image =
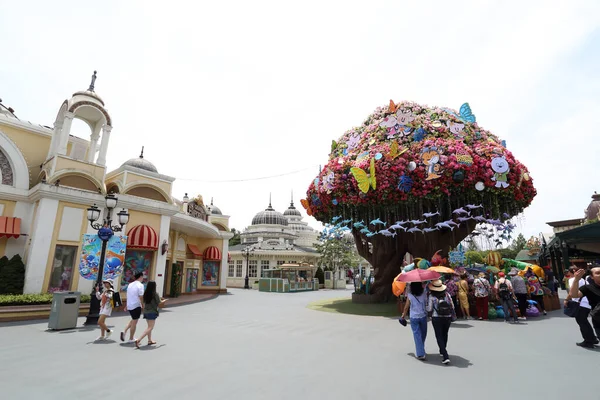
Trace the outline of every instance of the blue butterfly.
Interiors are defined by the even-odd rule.
[[[316,194],[312,194],[311,199],[312,197],[312,202],[316,207],[320,207],[322,204],[321,200],[319,198]]]
[[[451,114],[465,122],[474,123],[476,122],[476,117],[472,112],[470,107],[468,103],[463,103],[465,104],[462,104],[459,111],[460,115],[458,115],[454,112],[453,111],[448,109],[443,109],[447,112]]]
[[[408,194],[411,190],[413,185],[413,181],[409,176],[403,175],[400,178],[399,184],[398,185],[398,189]]]
[[[413,136],[413,140],[416,142],[423,140],[427,132],[422,128],[418,128],[414,134]]]

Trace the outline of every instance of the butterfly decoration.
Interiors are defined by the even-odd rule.
[[[402,175],[399,180],[398,189],[404,192],[404,193],[408,193],[411,191],[413,184],[413,180],[409,176],[403,175]]]
[[[400,105],[399,104],[395,104],[393,100],[390,99],[388,110],[389,113],[395,113],[398,109]]]
[[[406,148],[402,148],[402,150],[400,150],[398,142],[394,141],[391,145],[388,153],[387,156],[393,160],[404,153],[409,150]]]
[[[465,104],[462,104],[459,110],[459,115],[457,115],[454,111],[447,109],[443,110],[453,115],[458,118],[464,122],[475,123],[476,121],[476,117],[472,112],[470,107],[468,103],[463,103]]]
[[[348,140],[347,141],[347,148],[348,150],[352,150],[356,148],[358,146],[359,140],[359,135],[355,134],[355,135],[350,136]]]
[[[313,204],[317,207],[323,206],[321,201],[317,195],[313,193],[311,197],[312,201]]]
[[[331,147],[331,152],[333,152],[337,149],[338,145],[338,143],[334,140],[332,140]]]
[[[363,152],[357,156],[356,161],[359,162],[369,157],[369,152]]]
[[[422,128],[418,128],[415,132],[413,136],[413,140],[416,142],[423,140],[427,132]]]
[[[376,189],[376,180],[375,161],[372,157],[370,163],[369,173],[360,168],[356,167],[351,168],[350,171],[357,181],[359,189],[364,193],[367,193],[370,187],[374,190]]]
[[[305,209],[308,215],[311,216],[313,215],[313,213],[309,203],[307,199],[301,199],[300,201],[302,205]]]

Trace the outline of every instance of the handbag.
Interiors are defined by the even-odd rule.
[[[571,300],[569,300],[566,305],[565,305],[563,310],[564,314],[568,316],[573,318],[576,317],[580,306],[579,302]]]

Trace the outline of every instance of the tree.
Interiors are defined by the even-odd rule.
[[[230,239],[229,240],[229,247],[237,245],[241,243],[241,238],[240,233],[242,232],[235,230],[237,229],[233,228],[231,230],[231,234],[232,232],[234,236]]]
[[[23,292],[25,273],[25,268],[20,255],[17,254],[12,257],[0,271],[1,290],[0,294],[22,294]]]
[[[482,255],[480,251],[468,251],[464,253],[468,264],[475,263],[481,264],[484,263],[484,258]]]
[[[471,241],[467,241],[467,249],[466,247],[467,252],[479,252],[480,250],[480,249],[478,245],[475,241],[476,240],[469,240]]]
[[[322,285],[324,284],[324,272],[320,265],[316,270],[315,275],[315,279],[316,277],[319,281],[319,284]]]
[[[315,245],[317,252],[321,255],[319,263],[327,269],[333,271],[334,277],[336,276],[340,267],[355,268],[358,264],[358,258],[355,254],[354,249],[354,241],[352,236],[339,231],[334,227],[330,227],[326,226],[326,230],[331,229],[328,233],[322,233],[319,237],[319,242]]]
[[[517,254],[526,247],[527,241],[522,233],[519,233],[519,234],[513,241],[510,246],[510,249],[514,251],[516,255]]]
[[[384,300],[391,296],[391,282],[400,271],[405,253],[410,252],[413,256],[429,258],[437,249],[442,249],[445,257],[449,248],[454,248],[471,233],[479,222],[500,223],[519,213],[530,204],[536,192],[526,167],[514,158],[497,137],[477,125],[468,105],[462,106],[460,118],[455,111],[408,102],[396,104],[390,101],[390,107],[379,107],[359,126],[348,130],[337,142],[333,140],[329,161],[309,186],[307,196],[303,203],[308,212],[324,223],[331,222],[334,217],[342,217],[354,236],[358,252],[375,268],[375,282],[372,290]]]

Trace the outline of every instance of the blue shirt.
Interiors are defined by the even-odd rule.
[[[410,318],[423,318],[427,317],[426,304],[427,296],[427,292],[424,290],[420,296],[415,296],[409,292],[408,297],[410,301]]]

